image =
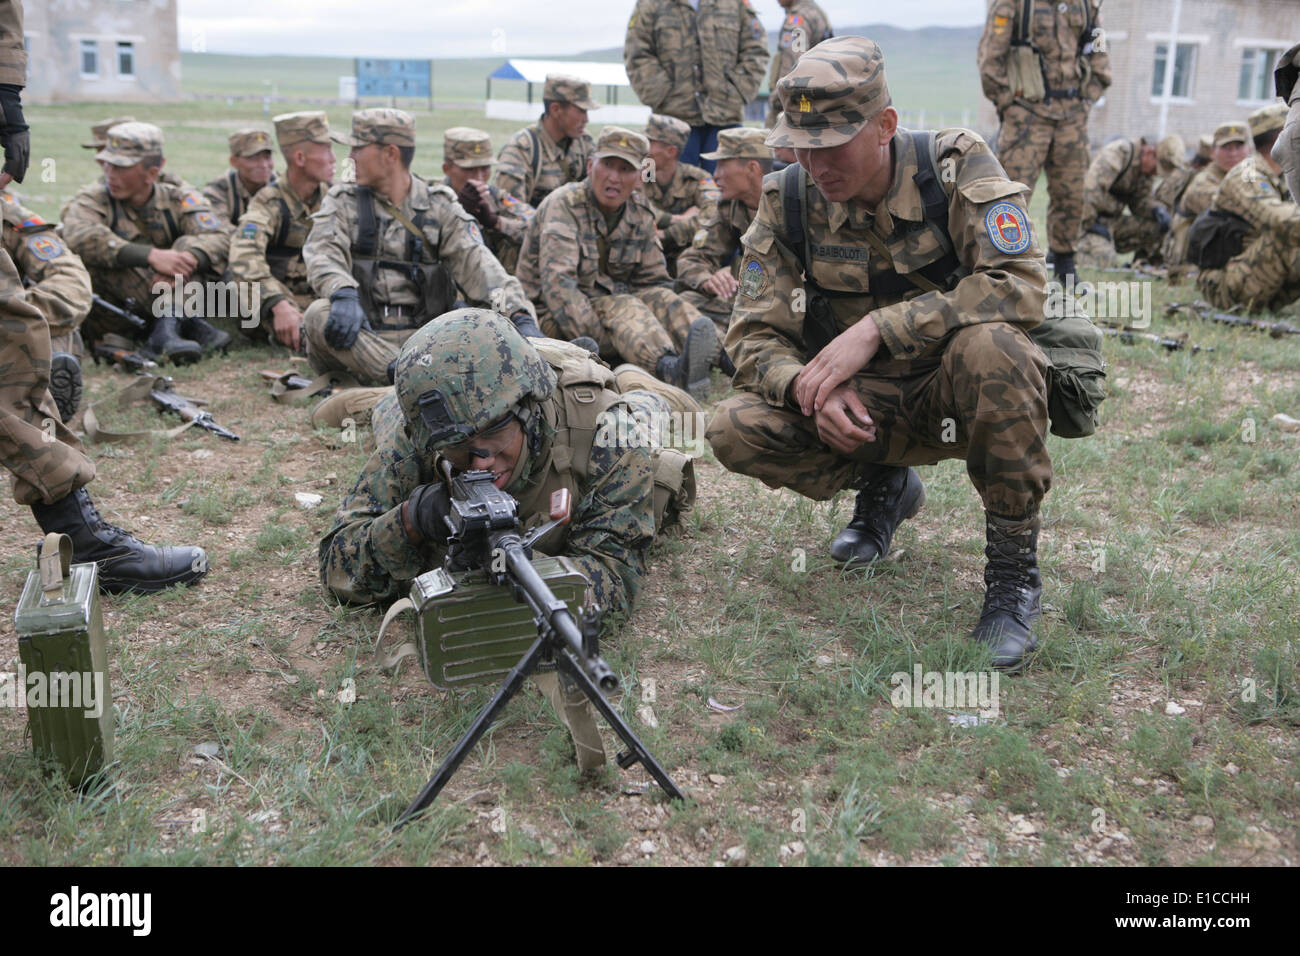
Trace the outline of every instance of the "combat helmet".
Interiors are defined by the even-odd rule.
[[[527,425],[535,405],[551,396],[558,380],[549,365],[505,317],[488,310],[468,308],[451,311],[421,327],[403,345],[396,360],[395,375],[396,393],[414,447],[428,453],[463,441],[514,414]]]

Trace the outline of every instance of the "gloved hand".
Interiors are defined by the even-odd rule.
[[[10,175],[14,181],[22,182],[28,167],[30,158],[30,136],[21,105],[21,87],[13,84],[0,84],[0,116],[2,120],[0,127],[0,138],[3,142],[5,161],[1,171]]]
[[[1158,205],[1154,207],[1153,215],[1159,226],[1162,234],[1169,231],[1172,222],[1170,214],[1164,206]]]
[[[525,311],[520,311],[511,316],[511,320],[521,335],[527,338],[541,338],[545,337],[539,327],[535,318],[529,313]]]
[[[458,194],[458,199],[462,206],[468,212],[486,229],[492,230],[498,226],[499,217],[484,200],[475,183],[472,179],[464,184]]]
[[[409,536],[413,536],[418,544],[445,544],[450,533],[445,519],[450,516],[450,499],[446,486],[439,481],[417,487],[403,504],[403,523]]]
[[[1109,228],[1105,224],[1100,221],[1096,221],[1088,228],[1087,232],[1098,235],[1107,240],[1111,240],[1111,234]]]
[[[330,314],[324,328],[324,336],[328,344],[334,349],[349,349],[354,345],[361,329],[370,327],[359,302],[359,295],[356,288],[346,287],[338,290],[330,296]]]

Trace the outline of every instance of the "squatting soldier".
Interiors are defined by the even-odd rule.
[[[1157,188],[1156,200],[1175,212],[1172,226],[1163,246],[1166,260],[1171,265],[1183,263],[1186,258],[1187,235],[1193,220],[1208,208],[1226,173],[1250,153],[1248,124],[1237,122],[1227,122],[1219,125],[1212,136],[1211,164],[1194,174],[1180,195],[1174,195],[1171,189]]]
[[[637,189],[650,146],[642,135],[613,125],[602,130],[586,181],[563,185],[544,200],[527,232],[517,272],[526,293],[536,304],[543,333],[566,341],[589,337],[606,357],[618,356],[698,395],[708,391],[710,366],[718,359],[719,345],[712,322],[672,292],[663,254],[656,238],[653,211]]]
[[[473,469],[493,471],[496,485],[518,499],[518,516],[527,527],[547,519],[551,493],[566,487],[572,500],[571,520],[538,541],[541,552],[568,557],[589,580],[595,603],[619,616],[628,613],[646,574],[645,556],[657,530],[691,505],[693,478],[687,456],[657,449],[651,441],[600,441],[596,435],[635,435],[637,423],[700,411],[690,397],[626,366],[615,373],[577,346],[546,339],[525,340],[502,316],[465,308],[449,313],[416,332],[401,349],[395,371],[396,388],[374,410],[375,449],[320,544],[320,574],[325,589],[343,603],[388,602],[402,594],[417,575],[442,565],[447,551],[448,496],[440,465],[445,460],[456,472]],[[590,715],[577,714],[556,697],[554,682],[546,690],[575,737],[580,768],[588,769],[604,763],[603,750]],[[656,486],[684,490],[656,499]]]
[[[1009,178],[1027,185],[1032,193],[1041,170],[1046,170],[1048,193],[1048,239],[1058,280],[1074,274],[1074,250],[1084,212],[1082,197],[1089,158],[1087,123],[1090,110],[1111,84],[1111,70],[1101,31],[1100,0],[995,0],[990,6],[977,57],[984,94],[996,108],[1001,122],[996,152]]]
[[[764,28],[747,0],[716,0],[703,4],[690,4],[675,0],[638,0],[628,24],[624,47],[624,61],[629,80],[638,98],[654,112],[683,119],[692,129],[680,160],[713,171],[713,163],[700,159],[702,153],[715,149],[718,130],[743,123],[745,105],[756,96],[769,60]]]
[[[91,281],[84,264],[65,245],[52,224],[21,205],[8,191],[0,191],[0,213],[3,217],[2,243],[17,269],[18,275],[27,287],[26,300],[42,313],[49,331],[52,353],[50,389],[64,422],[70,421],[79,404],[82,386],[80,360],[86,355],[79,329],[91,306]]]
[[[79,145],[84,149],[89,149],[97,152],[105,148],[107,144],[107,132],[111,128],[122,123],[135,122],[135,116],[122,116],[109,118],[91,126],[91,138],[89,142],[84,142]],[[188,189],[193,189],[180,176],[169,170],[163,169],[157,181]]]
[[[1050,486],[1052,470],[1045,443],[1048,427],[1045,356],[1025,332],[1044,318],[1046,275],[1042,253],[1031,238],[1025,186],[1009,180],[983,140],[966,129],[914,134],[898,129],[879,46],[862,37],[836,37],[807,52],[777,87],[784,113],[766,143],[794,148],[799,164],[767,178],[757,216],[744,237],[739,289],[725,346],[738,367],[734,383],[741,393],[720,403],[706,433],[718,460],[729,469],[822,501],[849,487],[857,492],[853,519],[832,545],[831,556],[851,567],[887,556],[894,531],[924,502],[924,487],[913,466],[962,457],[986,510],[987,593],[973,638],[991,647],[995,666],[1014,668],[1035,645],[1030,626],[1039,613],[1041,583],[1036,558],[1040,502]],[[803,243],[790,240],[800,225],[785,219],[782,189],[788,175],[791,206],[804,206]],[[946,204],[945,235],[926,225],[925,208]],[[797,249],[810,256],[805,271]]]
[[[415,120],[408,112],[380,108],[354,112],[349,139],[357,182],[336,184],[325,197],[303,249],[310,284],[319,297],[305,312],[304,326],[310,360],[318,372],[348,371],[363,385],[386,385],[400,346],[418,327],[455,307],[459,290],[467,300],[510,316],[531,334],[537,334],[534,311],[516,279],[509,276],[485,245],[479,223],[463,209],[448,186],[430,183],[409,171],[415,148]]]
[[[1300,201],[1300,84],[1296,83],[1300,75],[1300,44],[1296,44],[1281,57],[1275,70],[1275,91],[1289,106],[1289,112],[1283,131],[1274,143],[1273,159],[1280,166],[1294,201]]]
[[[30,507],[43,532],[69,534],[73,543],[73,562],[98,562],[100,587],[107,591],[151,591],[200,579],[207,570],[206,554],[199,548],[172,547],[154,548],[102,520],[85,487],[95,476],[95,467],[75,435],[62,422],[48,389],[51,363],[50,333],[42,312],[27,296],[8,252],[0,249],[0,367],[6,370],[0,381],[0,461],[10,472],[14,501]],[[25,84],[26,62],[21,3],[0,3],[0,137],[6,158],[0,176],[0,189],[25,177],[29,157],[28,132],[21,106],[21,89]]]
[[[775,125],[780,112],[774,92],[780,79],[788,73],[802,54],[824,40],[832,37],[833,33],[826,14],[819,5],[811,0],[778,0],[779,5],[787,11],[778,38],[777,52],[772,59],[768,79],[769,97],[766,127],[770,129]]]
[[[564,74],[551,74],[546,77],[543,92],[544,111],[538,121],[514,134],[502,148],[492,184],[524,203],[536,208],[547,195],[563,184],[582,180],[586,174],[588,160],[594,147],[593,139],[585,133],[588,113],[600,105],[591,98],[589,82]]]
[[[155,356],[179,363],[197,360],[203,352],[227,347],[230,336],[199,317],[178,315],[180,308],[156,310],[163,314],[154,316],[155,289],[173,301],[182,297],[169,287],[178,275],[183,280],[218,280],[226,268],[231,228],[221,222],[198,192],[157,181],[164,162],[162,130],[150,124],[134,122],[110,128],[106,147],[95,155],[107,181],[84,186],[63,210],[63,236],[70,248],[79,255],[90,272],[95,292],[120,308],[134,308],[138,317],[153,323],[145,349]],[[97,338],[105,332],[134,334],[134,330],[103,310],[93,309],[86,322],[88,333]]]
[[[444,132],[443,183],[455,193],[463,208],[478,220],[489,248],[507,271],[514,274],[525,230],[535,213],[535,208],[487,181],[491,166],[497,162],[493,155],[490,136],[484,131],[467,127],[451,127]]]
[[[1136,259],[1159,263],[1159,246],[1172,221],[1169,211],[1154,199],[1153,190],[1158,164],[1154,141],[1146,137],[1136,139],[1119,139],[1105,145],[1092,160],[1084,180],[1084,211],[1082,223],[1083,234],[1077,248],[1090,260],[1102,265],[1108,265],[1116,253],[1134,252]]]
[[[721,131],[718,150],[708,156],[717,162],[716,173],[723,195],[715,217],[698,231],[691,246],[679,259],[677,286],[683,299],[714,319],[721,337],[726,335],[738,282],[742,238],[754,219],[762,196],[764,175],[772,171],[773,163],[763,130],[742,127]]]
[[[230,153],[229,161],[231,168],[204,187],[203,194],[218,217],[232,225],[237,225],[258,191],[269,183],[275,182],[271,137],[264,131],[253,127],[236,131],[228,137]]]
[[[344,141],[330,131],[324,111],[306,111],[279,115],[273,118],[277,142],[286,162],[285,178],[267,185],[254,196],[230,241],[230,275],[235,281],[258,284],[262,328],[267,329],[272,339],[296,351],[300,350],[303,312],[314,299],[303,255],[303,247],[312,225],[311,216],[318,210],[333,181],[336,159],[330,143]]]
[[[1276,311],[1300,298],[1300,207],[1296,206],[1281,175],[1281,167],[1272,157],[1271,150],[1287,119],[1287,106],[1279,103],[1253,112],[1248,119],[1256,152],[1233,167],[1226,175],[1211,204],[1211,209],[1242,218],[1249,226],[1241,240],[1241,252],[1228,260],[1223,268],[1200,268],[1197,285],[1204,298],[1221,310],[1243,305],[1248,311]]]
[[[713,177],[700,167],[680,162],[679,157],[691,130],[683,121],[666,115],[652,114],[645,129],[645,135],[649,143],[652,176],[643,182],[641,190],[655,212],[657,232],[662,245],[670,274],[675,274],[676,261],[681,252],[688,247],[693,237],[702,224],[711,220],[716,212],[719,191]]]

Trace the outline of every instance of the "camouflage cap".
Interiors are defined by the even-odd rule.
[[[770,147],[819,148],[838,146],[852,139],[864,125],[891,103],[885,71],[883,54],[877,44],[864,37],[845,36],[825,40],[801,56],[789,73],[777,84],[776,94],[783,111],[765,142]]]
[[[587,111],[598,109],[599,104],[591,98],[589,82],[573,75],[563,74],[548,74],[545,79],[543,97],[544,101],[557,101],[571,104]]]
[[[235,131],[229,135],[228,140],[231,156],[242,157],[253,156],[261,152],[273,150],[271,136],[263,130],[254,128],[246,128]]]
[[[766,146],[767,130],[749,127],[737,127],[721,130],[718,134],[718,147],[716,151],[701,154],[702,159],[711,160],[734,159],[754,159],[763,160],[772,158],[771,150]]]
[[[1196,156],[1197,159],[1208,161],[1211,157],[1211,153],[1214,143],[1212,134],[1204,134],[1199,138]]]
[[[491,165],[495,163],[490,135],[485,131],[468,127],[451,127],[444,132],[444,159],[462,168],[473,168]]]
[[[1181,137],[1174,133],[1160,140],[1157,146],[1157,159],[1163,171],[1167,172],[1177,169],[1186,168],[1187,164],[1185,156],[1186,151],[1184,143]]]
[[[1216,127],[1212,137],[1212,143],[1214,147],[1222,146],[1230,142],[1250,142],[1252,138],[1250,131],[1246,123],[1238,122],[1225,122]]]
[[[593,160],[611,156],[621,158],[639,168],[649,155],[649,142],[642,134],[617,126],[608,126],[602,130],[596,144],[596,148],[592,155]]]
[[[1249,116],[1248,120],[1251,136],[1256,137],[1272,131],[1283,129],[1288,113],[1288,105],[1280,103],[1275,103],[1252,112]]]
[[[372,144],[415,147],[415,118],[405,111],[388,108],[372,108],[354,112],[352,118],[351,135],[339,138],[339,142],[352,147],[359,147]]]
[[[133,121],[116,125],[108,130],[105,146],[95,156],[96,161],[103,161],[119,167],[127,167],[134,166],[150,155],[163,155],[163,134],[160,128],[151,124]]]
[[[661,114],[652,114],[647,121],[644,134],[648,140],[661,142],[684,149],[690,134],[690,126],[678,118]]]
[[[91,126],[92,141],[80,144],[82,148],[99,150],[105,146],[107,141],[107,131],[114,126],[124,123],[135,122],[135,116],[121,116],[104,120]]]
[[[323,111],[302,111],[277,115],[272,119],[275,129],[278,145],[283,150],[302,142],[308,142],[324,144],[335,142],[344,143],[346,138],[330,131],[327,114]]]

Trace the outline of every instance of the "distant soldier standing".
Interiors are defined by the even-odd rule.
[[[538,121],[514,134],[500,152],[492,184],[520,201],[536,208],[547,195],[565,183],[582,180],[587,174],[587,163],[595,144],[586,131],[588,112],[599,106],[590,96],[590,84],[580,78],[564,74],[551,74],[546,77],[543,93],[544,112]]]
[[[443,184],[452,189],[464,209],[477,219],[483,230],[486,243],[508,273],[514,273],[526,227],[536,213],[534,207],[496,186],[487,183],[491,166],[496,163],[489,134],[484,131],[467,127],[451,127],[444,132]]]
[[[1009,178],[1024,183],[1033,193],[1040,171],[1046,169],[1049,198],[1047,233],[1057,279],[1074,274],[1075,244],[1084,210],[1081,198],[1089,160],[1088,113],[1112,82],[1109,60],[1101,34],[1100,0],[993,0],[979,47],[978,60],[984,94],[996,107],[1001,123],[996,152]]]
[[[770,129],[774,126],[779,116],[780,110],[775,92],[778,83],[793,67],[798,58],[805,52],[824,40],[832,37],[833,33],[827,15],[814,0],[776,0],[787,12],[779,34],[777,51],[772,60],[768,80],[769,96],[766,127]]]
[[[675,274],[676,259],[690,244],[698,229],[715,215],[720,192],[712,176],[700,167],[681,162],[679,157],[691,130],[684,121],[661,114],[652,114],[645,129],[645,136],[649,142],[653,176],[643,182],[642,191],[655,213],[657,231],[662,243],[670,274]]]
[[[231,168],[204,187],[203,194],[217,216],[232,225],[237,225],[259,190],[275,180],[271,137],[263,130],[249,128],[236,131],[228,137],[230,153],[229,161]]]

